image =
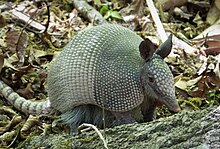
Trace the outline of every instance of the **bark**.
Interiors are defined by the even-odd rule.
[[[197,148],[201,149],[216,148],[220,148],[220,107],[214,110],[208,109],[192,112],[182,112],[166,118],[162,118],[151,122],[139,124],[122,125],[111,129],[106,129],[106,135],[108,148],[120,149],[135,148],[143,149],[150,148],[157,149],[161,148],[165,149],[172,148]],[[105,148],[102,141],[94,131],[89,132],[83,132],[80,134],[72,136],[67,134],[55,134],[36,136],[31,138],[30,141],[26,141],[22,147],[27,148],[37,148],[41,147],[50,148],[64,148],[99,149]],[[102,135],[105,132],[101,131]]]

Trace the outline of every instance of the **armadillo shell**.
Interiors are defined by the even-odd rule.
[[[93,104],[111,111],[121,112],[130,110],[138,106],[143,100],[143,95],[141,90],[141,86],[139,70],[143,64],[143,60],[140,56],[138,46],[143,39],[128,29],[118,25],[105,24],[99,26],[93,27],[80,33],[73,38],[64,49],[52,66],[48,78],[48,94],[52,107],[62,112],[70,110],[79,105],[89,104]]]

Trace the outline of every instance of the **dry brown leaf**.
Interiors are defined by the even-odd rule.
[[[5,41],[9,50],[13,53],[17,52],[16,51],[16,44],[17,46],[20,31],[16,30],[15,30],[11,28],[12,29],[9,29],[6,33]]]
[[[207,45],[209,47],[220,47],[220,40],[214,39],[207,39],[205,43],[205,45]],[[219,35],[220,37],[220,32]]]
[[[14,53],[16,52],[17,56],[19,59],[18,66],[22,66],[24,62],[24,51],[26,48],[28,44],[27,39],[28,41],[28,37],[26,32],[22,32],[18,30],[10,29],[6,32],[6,38],[5,38],[7,46],[13,54]]]
[[[6,24],[6,22],[3,16],[1,14],[0,17],[0,28],[4,27]]]
[[[12,119],[17,113],[15,111],[8,107],[4,106],[3,106],[1,107],[0,108],[0,114],[2,115],[6,115],[10,118]]]
[[[215,4],[218,9],[220,10],[220,1],[219,0],[215,0]]]
[[[15,115],[12,119],[9,124],[4,127],[1,127],[0,132],[0,134],[2,134],[10,130],[15,126],[21,122],[22,121],[22,117],[18,115]]]
[[[199,77],[192,79],[188,81],[187,82],[187,86],[190,87],[191,87],[197,83],[198,83],[198,82],[201,78],[203,76],[199,76]]]
[[[19,70],[13,66],[8,60],[9,59],[5,59],[4,62],[4,66],[2,67],[7,67],[12,69],[15,70]]]
[[[177,87],[183,90],[186,90],[187,88],[187,82],[180,79],[175,83],[175,87]]]
[[[215,73],[207,73],[207,75],[203,75],[200,80],[199,80],[197,85],[198,87],[194,90],[191,92],[191,94],[193,97],[197,97],[206,98],[208,94],[209,90],[216,88],[220,88],[220,78],[218,76],[217,77]]]
[[[206,55],[215,55],[213,56],[220,54],[220,46],[218,47],[214,47],[206,48],[204,51]]]
[[[11,142],[11,139],[12,141],[15,136],[16,138],[17,133],[14,129],[13,131],[7,132],[1,135],[0,136],[0,142],[3,142],[7,143]]]
[[[179,7],[186,4],[187,2],[187,0],[163,0],[162,3],[163,12],[164,11],[168,11],[166,10],[172,9],[176,7]]]
[[[31,86],[30,82],[25,89],[18,89],[17,92],[18,93],[22,95],[24,97],[28,99],[30,99],[34,98],[34,92],[31,87]]]
[[[208,80],[209,82],[208,83],[212,84],[210,85],[216,86],[219,90],[220,88],[220,78],[215,74],[213,73],[208,76]]]
[[[29,65],[21,67],[18,69],[20,72],[24,72],[25,73],[29,71],[33,68],[34,68],[34,66],[30,64]]]
[[[204,30],[200,35],[196,36],[193,40],[204,40],[205,36],[206,37],[209,39],[220,40],[220,24],[217,24],[213,25]]]
[[[190,93],[192,96],[193,97],[202,97],[200,98],[206,97],[209,87],[207,83],[208,82],[208,78],[205,76],[203,76],[198,82],[198,88]]]
[[[25,133],[31,130],[31,128],[32,128],[37,125],[40,125],[41,123],[38,117],[30,115],[29,116],[28,118],[21,129],[21,133]]]
[[[138,22],[137,18],[139,17],[143,17],[144,13],[144,0],[133,0],[131,4],[124,8],[119,11],[121,15],[122,15],[125,22],[132,22],[133,20],[133,23],[138,23]]]
[[[220,18],[219,15],[220,17],[220,13],[219,4],[220,6],[219,2],[216,2],[220,0],[215,0],[215,2],[214,2],[209,10],[208,14],[207,15],[206,22],[210,24],[213,24]]]

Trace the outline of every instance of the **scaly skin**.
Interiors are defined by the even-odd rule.
[[[14,107],[23,112],[27,114],[43,114],[50,113],[51,111],[50,102],[49,100],[41,102],[34,102],[30,100],[27,100],[16,93],[12,88],[7,85],[1,80],[0,81],[0,89],[1,93]]]
[[[7,100],[17,108],[26,113],[32,114],[47,113],[53,109],[61,112],[61,119],[70,125],[73,131],[81,124],[85,122],[94,124],[100,127],[103,127],[103,110],[105,110],[105,120],[109,122],[106,126],[111,126],[126,123],[132,123],[136,121],[131,112],[139,106],[146,122],[155,118],[155,109],[158,103],[164,104],[172,111],[176,112],[181,111],[175,96],[174,82],[172,74],[164,60],[170,52],[172,47],[172,39],[171,37],[157,49],[154,49],[154,46],[150,40],[144,40],[133,32],[126,28],[117,25],[103,24],[86,30],[78,34],[71,40],[51,67],[48,77],[48,89],[49,101],[41,102],[36,102],[28,101],[21,97],[0,80],[0,90]]]

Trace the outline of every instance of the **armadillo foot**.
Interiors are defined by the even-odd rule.
[[[114,122],[115,124],[114,125],[129,124],[137,122],[136,121],[132,116],[130,111],[126,111],[128,112],[112,112],[112,113],[116,118],[116,122]]]

